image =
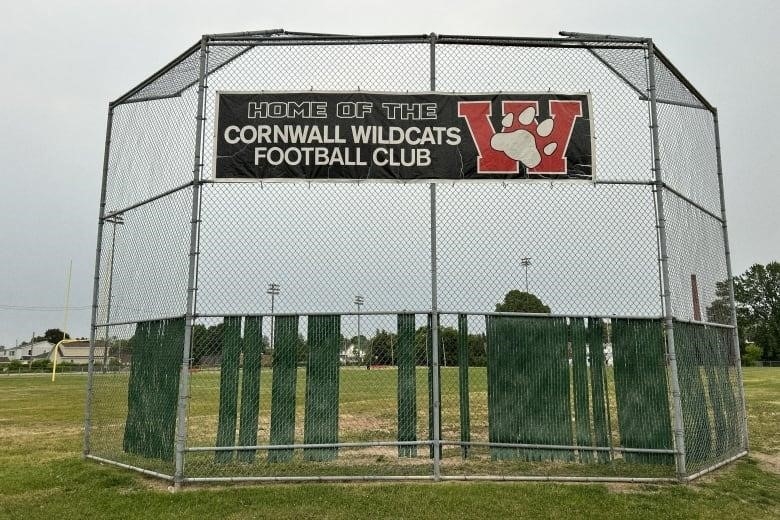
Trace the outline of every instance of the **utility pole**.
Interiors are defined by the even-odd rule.
[[[110,325],[109,327],[111,311],[113,276],[115,252],[116,234],[117,225],[124,225],[124,219],[121,214],[117,214],[105,219],[104,222],[112,223],[112,238],[109,265],[108,290],[107,299],[106,323],[103,350],[103,355],[102,372],[106,374],[107,368],[109,335]]]
[[[271,299],[271,326],[269,342],[270,350],[274,350],[274,331],[275,321],[274,310],[275,296],[279,295],[280,291],[280,286],[278,283],[270,282],[267,287],[266,293],[270,295]]]
[[[521,265],[523,265],[525,270],[525,292],[528,293],[529,291],[528,272],[528,268],[531,264],[531,257],[525,257],[521,258]]]
[[[362,352],[361,329],[361,307],[364,303],[364,298],[360,295],[356,295],[353,302],[357,307],[357,330],[358,350]],[[366,356],[366,364],[367,370],[370,370],[371,362],[371,358],[370,354]]]

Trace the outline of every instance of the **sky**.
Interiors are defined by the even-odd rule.
[[[602,0],[529,2],[482,0],[478,2],[396,0],[392,2],[345,1],[313,2],[294,0],[286,2],[105,0],[67,2],[31,0],[4,4],[0,27],[5,40],[0,58],[0,243],[0,345],[11,346],[49,328],[62,327],[68,263],[73,262],[68,329],[73,336],[88,336],[107,104],[159,69],[205,34],[281,28],[291,31],[360,34],[457,34],[554,37],[560,30],[652,37],[660,49],[719,111],[728,220],[734,273],[741,273],[753,264],[780,260],[780,233],[776,205],[780,188],[778,165],[780,145],[774,122],[780,115],[773,98],[780,92],[780,61],[777,57],[780,4],[772,0],[623,2]]]

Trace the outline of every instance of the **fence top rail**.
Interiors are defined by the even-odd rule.
[[[601,48],[639,50],[648,48],[652,40],[644,37],[602,35],[561,31],[557,37],[531,37],[431,34],[395,35],[362,35],[334,34],[288,31],[281,29],[203,35],[201,39],[149,77],[109,104],[112,107],[141,99],[136,99],[143,90],[173,71],[173,69],[199,51],[202,45],[250,47],[268,45],[332,45],[411,44],[432,43],[438,45],[462,45],[536,47],[563,48]],[[681,83],[711,112],[714,108],[671,62],[668,58],[654,47],[654,54]],[[165,94],[159,98],[173,97],[175,94]],[[227,60],[228,63],[239,56],[237,55]],[[188,70],[187,74],[195,74],[195,70]]]

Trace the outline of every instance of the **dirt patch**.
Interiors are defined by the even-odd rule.
[[[751,452],[750,457],[758,461],[759,465],[763,470],[780,475],[780,453],[768,454],[767,453]]]

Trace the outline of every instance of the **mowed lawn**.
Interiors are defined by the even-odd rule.
[[[60,375],[54,384],[46,376],[0,375],[0,518],[205,518],[296,518],[580,518],[780,518],[780,368],[745,368],[752,455],[690,485],[624,485],[488,482],[335,484],[290,484],[190,487],[175,495],[167,491],[167,483],[131,472],[80,459],[86,379],[83,375]]]

